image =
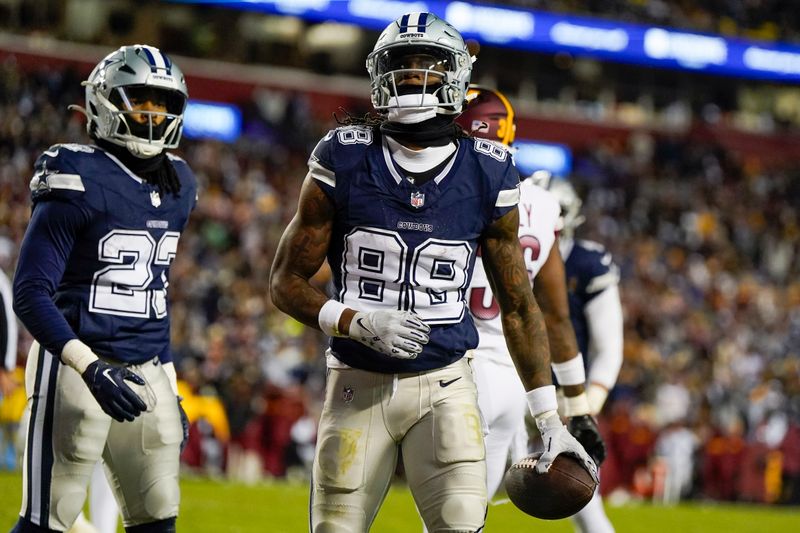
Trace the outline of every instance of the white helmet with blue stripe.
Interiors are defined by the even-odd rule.
[[[435,108],[437,113],[456,115],[461,112],[472,70],[472,58],[460,33],[450,24],[431,13],[407,13],[390,24],[381,34],[366,61],[366,66],[371,79],[371,101],[376,110],[382,112],[402,108]],[[408,76],[416,76],[421,79],[413,88],[409,85],[403,86],[402,79]],[[409,94],[415,94],[413,98],[405,98]]]
[[[153,157],[164,150],[177,147],[182,133],[183,117],[188,97],[188,92],[183,73],[168,57],[155,47],[137,44],[122,47],[105,57],[94,69],[87,80],[82,83],[85,87],[86,109],[74,106],[88,116],[87,130],[92,137],[101,139],[126,148],[132,154],[141,158]],[[152,100],[166,111],[133,109],[136,101]],[[144,122],[134,120],[131,115],[145,116]]]

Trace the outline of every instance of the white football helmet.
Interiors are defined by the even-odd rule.
[[[562,179],[552,178],[547,185],[549,191],[554,194],[560,204],[561,210],[556,229],[566,238],[572,238],[574,234],[575,229],[581,225],[585,220],[584,216],[580,214],[582,203],[575,190],[569,181]]]
[[[385,112],[394,108],[435,108],[437,113],[456,115],[461,112],[471,74],[473,60],[461,35],[453,26],[431,13],[407,13],[390,24],[380,35],[371,53],[367,56],[366,65],[371,81],[371,101],[376,111]],[[412,89],[397,82],[410,75],[422,76],[423,82]],[[421,95],[419,99],[413,98],[413,105],[398,97],[411,91]],[[437,98],[425,98],[426,93]]]
[[[124,147],[133,155],[142,158],[151,158],[164,150],[177,147],[182,133],[184,113],[188,97],[188,92],[183,73],[168,57],[155,47],[137,44],[122,47],[105,57],[94,69],[87,80],[81,83],[85,88],[86,108],[70,106],[88,115],[87,130],[90,135]],[[132,102],[148,99],[166,106],[166,112],[138,110],[132,110]],[[148,119],[142,124],[132,119],[131,114],[143,115]],[[165,119],[158,125],[153,119],[162,115]]]

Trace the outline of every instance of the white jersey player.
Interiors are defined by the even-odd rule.
[[[567,397],[570,408],[570,430],[599,464],[606,454],[595,423],[589,415],[588,401],[583,390],[585,379],[583,364],[569,318],[564,270],[556,238],[560,213],[560,207],[555,196],[528,178],[520,183],[519,221],[519,238],[530,280],[546,320],[554,372]],[[498,306],[494,299],[488,278],[481,262],[477,262],[469,290],[468,302],[479,333],[479,345],[471,353],[478,392],[478,401],[484,425],[487,468],[487,489],[490,496],[496,493],[502,481],[509,453],[513,462],[527,454],[527,440],[524,423],[526,408],[525,393],[507,349]],[[468,107],[458,120],[462,127],[473,135],[495,141],[507,147],[513,142],[515,129],[513,108],[501,92],[473,85],[467,95]]]

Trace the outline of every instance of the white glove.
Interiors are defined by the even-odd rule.
[[[404,359],[414,359],[421,352],[423,347],[429,340],[430,327],[419,319],[415,314],[409,311],[389,311],[379,310],[366,313],[358,312],[353,316],[349,330],[349,337],[379,352],[392,357]]]
[[[566,427],[561,421],[557,413],[553,411],[553,414],[542,419],[537,419],[536,423],[542,438],[545,452],[540,456],[535,468],[538,473],[546,473],[557,456],[563,453],[574,457],[581,461],[594,480],[599,483],[596,464],[575,437],[569,433]]]

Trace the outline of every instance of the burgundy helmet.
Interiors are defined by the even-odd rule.
[[[467,103],[463,112],[458,117],[456,121],[464,130],[476,137],[483,138],[499,142],[509,147],[514,140],[516,128],[513,108],[508,100],[503,94],[496,90],[477,85],[470,85],[466,95]]]

